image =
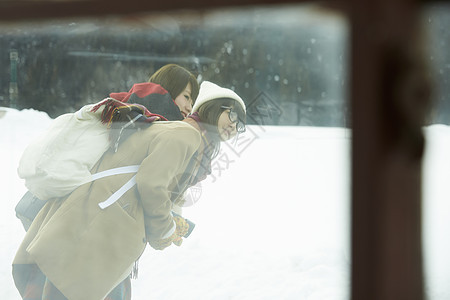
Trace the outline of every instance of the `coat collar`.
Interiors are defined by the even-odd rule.
[[[206,130],[202,124],[201,126],[201,122],[200,117],[199,117],[197,112],[195,112],[184,119],[183,121],[186,122],[191,125],[203,134],[207,133],[206,132]]]

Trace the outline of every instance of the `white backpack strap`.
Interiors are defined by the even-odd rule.
[[[106,200],[98,204],[101,209],[104,209],[109,206],[116,202],[119,198],[136,184],[136,175],[135,175],[117,191],[113,194]],[[92,181],[98,179],[113,175],[132,173],[136,173],[140,166],[138,165],[132,165],[130,166],[120,167],[107,170],[96,173],[92,175]]]
[[[141,165],[129,165],[131,166],[120,167],[107,170],[92,174],[92,181],[105,177],[113,175],[122,174],[132,173],[136,173],[138,170],[140,166]]]
[[[98,204],[101,209],[104,209],[109,206],[116,202],[123,194],[133,187],[136,183],[136,175],[135,175],[117,191],[113,194],[106,200]]]

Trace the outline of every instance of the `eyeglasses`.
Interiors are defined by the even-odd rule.
[[[238,113],[235,111],[234,111],[232,107],[225,106],[221,106],[221,108],[228,110],[228,113],[229,119],[232,123],[236,123],[236,130],[238,133],[242,133],[246,131],[245,124],[241,121],[239,120]]]

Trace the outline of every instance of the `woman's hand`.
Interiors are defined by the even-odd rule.
[[[174,220],[176,224],[176,229],[175,233],[177,236],[173,241],[174,244],[178,246],[180,246],[182,243],[182,237],[186,235],[189,229],[189,225],[185,219],[179,216],[175,216],[174,219]]]
[[[176,225],[176,229],[174,233],[169,237],[164,239],[152,240],[147,241],[149,242],[150,246],[156,250],[162,250],[170,246],[172,243],[178,246],[182,245],[182,237],[187,234],[187,233],[189,229],[189,225],[185,219],[179,216],[176,216],[173,218]]]

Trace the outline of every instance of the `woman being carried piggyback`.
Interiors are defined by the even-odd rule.
[[[40,212],[28,231],[13,261],[13,274],[16,285],[22,297],[26,298],[26,286],[31,274],[42,274],[48,284],[61,293],[62,299],[102,300],[119,283],[129,276],[135,261],[139,258],[148,243],[153,249],[162,250],[174,243],[179,246],[189,226],[181,216],[174,217],[171,211],[174,205],[183,205],[183,195],[187,188],[204,179],[211,171],[211,161],[218,152],[221,141],[226,141],[245,129],[245,105],[243,100],[233,91],[208,82],[203,82],[192,114],[183,121],[163,122],[154,122],[148,128],[135,132],[119,145],[116,151],[108,150],[94,167],[93,172],[107,171],[114,168],[139,165],[136,174],[121,174],[107,177],[82,185],[65,198],[49,201]],[[110,197],[127,185],[127,189],[118,197]]]
[[[110,93],[110,98],[131,104],[140,104],[150,110],[152,114],[160,115],[162,119],[171,121],[182,120],[191,113],[192,108],[199,91],[199,86],[195,76],[185,68],[176,64],[167,64],[160,68],[149,78],[148,82],[134,84],[129,92]]]
[[[148,127],[152,121],[159,120],[171,121],[182,120],[190,113],[199,91],[199,85],[194,75],[183,67],[175,64],[169,64],[162,67],[151,76],[148,82],[134,84],[129,92],[111,93],[109,97],[97,103],[86,105],[76,112],[64,114],[56,118],[48,129],[43,132],[40,136],[29,144],[22,155],[18,168],[18,176],[23,179],[29,191],[25,194],[16,206],[16,215],[22,222],[26,231],[29,227],[35,216],[48,199],[63,197],[88,180],[91,176],[91,169],[109,147],[115,148],[131,134],[138,130]]]

